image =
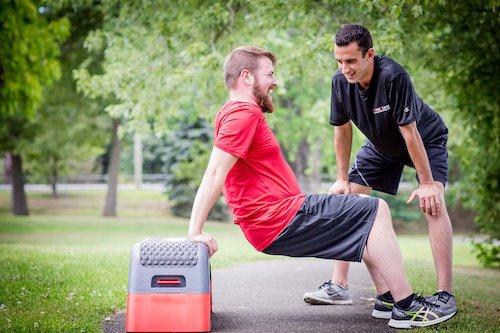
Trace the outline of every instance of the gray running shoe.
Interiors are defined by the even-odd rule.
[[[442,307],[436,304],[430,303],[420,296],[415,296],[413,301],[408,309],[399,309],[397,304],[393,307],[392,316],[388,324],[391,328],[408,329],[416,327],[422,327],[435,325],[443,322],[453,317],[457,313],[456,308],[447,307]]]
[[[385,300],[384,298],[383,300],[379,294],[375,300],[374,308],[372,312],[372,317],[378,319],[391,319],[392,314],[392,310],[394,306],[394,302],[390,302]]]
[[[456,312],[457,310],[456,301],[454,296],[450,293],[446,291],[439,291],[430,296],[425,297],[425,300],[430,303],[435,304],[442,308],[448,308],[452,309]]]
[[[330,280],[321,285],[317,290],[313,292],[309,292],[305,293],[303,298],[304,302],[308,303],[312,305],[325,305],[329,304],[342,305],[348,305],[353,304],[352,300],[348,291],[348,287],[344,288],[334,283]]]

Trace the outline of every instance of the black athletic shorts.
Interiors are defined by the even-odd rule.
[[[367,141],[358,152],[353,165],[349,171],[349,181],[362,185],[370,187],[375,190],[394,195],[397,193],[403,169],[405,165],[415,168],[409,156],[399,159],[390,158],[378,152],[371,142]],[[446,139],[442,141],[425,145],[425,147],[429,161],[432,175],[434,180],[441,182],[445,187],[448,176],[448,152],[446,146]]]
[[[363,252],[377,212],[379,199],[372,197],[353,195],[312,194],[306,196],[305,200],[296,215],[289,224],[280,234],[274,242],[261,252],[268,254],[296,257],[312,257],[360,262],[362,260]]]

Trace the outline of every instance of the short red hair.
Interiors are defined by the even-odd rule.
[[[259,47],[251,46],[242,46],[233,50],[226,58],[224,64],[224,77],[227,88],[235,88],[237,80],[241,72],[245,69],[253,73],[258,69],[258,59],[262,57],[266,57],[270,59],[273,65],[275,67],[277,59],[271,52]]]

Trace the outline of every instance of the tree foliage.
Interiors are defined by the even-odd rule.
[[[31,181],[36,180],[47,181],[53,187],[53,195],[57,196],[56,187],[59,177],[68,173],[72,167],[97,155],[103,148],[104,134],[106,130],[101,105],[97,102],[84,97],[76,91],[76,84],[72,76],[72,71],[77,68],[86,56],[83,47],[83,42],[89,30],[94,29],[99,20],[98,15],[85,7],[76,11],[70,8],[60,8],[44,7],[46,16],[56,17],[61,16],[68,18],[70,25],[70,36],[61,46],[61,78],[51,86],[45,89],[43,101],[32,120],[33,126],[36,133],[36,139],[30,142],[23,150],[23,154],[26,158],[26,170]]]
[[[277,71],[280,83],[276,98],[278,112],[268,118],[277,134],[289,161],[307,166],[299,172],[310,175],[314,160],[321,159],[320,168],[331,171],[333,164],[331,138],[331,130],[328,125],[330,78],[336,68],[331,54],[333,35],[341,23],[359,22],[367,26],[372,33],[377,53],[391,56],[411,70],[411,75],[419,81],[416,86],[422,86],[422,97],[430,96],[442,110],[450,110],[455,116],[451,125],[452,158],[460,155],[463,183],[469,190],[468,200],[478,213],[478,223],[484,232],[499,238],[499,160],[498,59],[497,55],[499,16],[497,12],[499,1],[393,0],[348,2],[344,1],[258,1],[238,0],[216,1],[154,1],[137,0],[126,3],[103,2],[104,25],[87,36],[86,46],[89,51],[104,54],[102,71],[92,71],[85,63],[75,75],[82,88],[94,97],[111,97],[116,101],[107,107],[107,111],[126,120],[126,126],[136,129],[147,128],[150,123],[156,133],[162,133],[175,129],[177,123],[186,116],[194,122],[200,117],[211,119],[227,95],[221,75],[224,56],[234,47],[244,44],[255,44],[269,49],[279,56]],[[312,161],[300,161],[300,148],[308,145]]]
[[[254,44],[270,49],[279,56],[277,71],[281,81],[276,96],[279,111],[268,118],[281,141],[285,153],[300,178],[308,178],[322,170],[331,172],[334,165],[332,145],[321,144],[332,139],[331,129],[328,125],[330,78],[335,68],[331,53],[333,33],[342,22],[362,19],[371,24],[372,19],[364,14],[364,9],[342,1],[192,1],[134,1],[117,5],[112,2],[103,2],[101,10],[105,15],[102,29],[97,29],[88,36],[85,46],[90,53],[105,54],[102,69],[94,72],[87,66],[93,62],[91,58],[75,74],[81,89],[94,98],[111,98],[115,101],[106,107],[110,115],[120,117],[128,130],[144,130],[152,123],[153,131],[160,134],[175,129],[177,122],[187,116],[194,122],[199,116],[211,120],[226,97],[227,92],[222,79],[222,65],[225,57],[234,47],[244,44]],[[385,42],[384,51],[390,54],[400,47],[395,39],[381,38]],[[322,155],[329,158],[322,160]]]
[[[178,216],[189,217],[190,215],[195,196],[202,178],[203,173],[199,171],[204,169],[208,162],[209,153],[211,149],[212,133],[212,129],[202,118],[194,122],[187,120],[179,124],[179,130],[172,132],[166,136],[162,150],[161,157],[164,164],[164,172],[167,176],[166,187],[166,191],[171,207],[171,211]],[[214,220],[226,220],[228,216],[226,205],[219,199],[210,212],[208,218]]]
[[[43,89],[54,82],[60,75],[60,67],[58,59],[60,52],[59,45],[68,35],[68,20],[64,18],[51,20],[42,15],[43,7],[37,7],[38,3],[28,0],[2,1],[0,5],[0,147],[0,152],[9,152],[12,157],[12,182],[13,186],[12,195],[12,212],[17,215],[27,215],[28,211],[24,189],[24,181],[21,152],[35,134],[35,130],[31,123],[36,110],[41,102]]]
[[[411,60],[428,68],[437,74],[445,92],[454,98],[454,115],[464,127],[459,128],[460,145],[455,150],[461,162],[463,199],[477,212],[477,222],[482,231],[490,235],[492,239],[485,244],[484,251],[478,251],[479,258],[486,258],[488,254],[497,254],[482,261],[486,264],[499,266],[500,262],[498,242],[493,239],[500,239],[500,157],[500,112],[499,105],[500,97],[499,84],[500,59],[497,52],[491,51],[497,49],[500,43],[498,31],[500,20],[498,13],[500,2],[495,0],[491,1],[469,0],[471,1],[406,1],[386,1],[378,2],[379,6],[397,7],[398,11],[392,14],[392,19],[399,22],[401,37],[404,42],[404,46],[412,55]]]
[[[60,75],[60,65],[58,59],[60,53],[59,44],[67,37],[69,25],[66,18],[49,21],[39,13],[39,9],[34,2],[27,0],[18,1],[3,1],[0,5],[0,21],[1,25],[0,44],[0,151],[13,151],[29,131],[29,122],[33,117],[37,108],[41,102],[44,87],[54,82]]]

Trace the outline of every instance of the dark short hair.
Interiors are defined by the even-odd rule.
[[[367,28],[361,25],[357,24],[343,24],[337,32],[335,36],[335,44],[340,47],[349,45],[353,42],[357,43],[361,50],[363,58],[369,49],[373,47],[372,38]]]

